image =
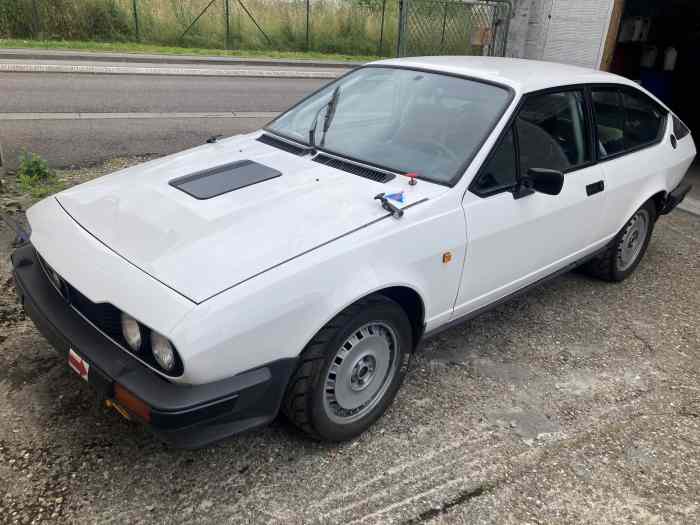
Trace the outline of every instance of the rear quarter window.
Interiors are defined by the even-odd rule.
[[[595,116],[597,137],[597,149],[602,159],[654,143],[660,139],[665,128],[667,114],[665,110],[645,94],[630,88],[605,87],[592,89],[592,99]]]
[[[673,132],[677,139],[681,139],[685,137],[690,134],[690,130],[678,117],[674,115],[673,118]]]

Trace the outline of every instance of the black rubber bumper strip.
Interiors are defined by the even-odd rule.
[[[276,416],[289,378],[296,364],[296,359],[282,359],[223,380],[201,385],[183,385],[172,383],[145,367],[81,317],[55,290],[42,270],[32,244],[25,244],[12,254],[13,271],[18,296],[27,314],[46,338],[66,360],[71,348],[90,365],[88,381],[103,398],[113,398],[113,383],[117,382],[151,407],[151,429],[165,440],[175,445],[189,448],[201,446],[247,429],[268,423]]]
[[[664,205],[660,213],[661,214],[668,214],[680,204],[684,199],[688,193],[692,188],[690,184],[681,182],[675,189],[671,191],[667,197]]]

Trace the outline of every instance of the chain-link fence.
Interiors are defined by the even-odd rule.
[[[467,1],[455,0],[400,0],[400,34],[397,55],[402,56],[441,55],[477,55],[504,56],[506,48],[508,29],[511,12],[511,3],[506,0]]]
[[[307,51],[373,56],[432,54],[504,54],[510,3],[505,0],[172,0],[0,0],[0,37],[106,41],[134,41],[164,45],[215,49]]]

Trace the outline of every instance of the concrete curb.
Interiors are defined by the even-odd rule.
[[[31,49],[0,49],[0,59],[25,60],[58,60],[81,61],[96,61],[163,64],[200,64],[238,66],[261,66],[311,68],[331,68],[348,69],[362,65],[362,62],[345,62],[337,61],[277,59],[212,56],[180,55],[171,55],[136,53],[89,52],[83,51]]]
[[[198,76],[228,77],[269,78],[324,79],[332,79],[341,75],[342,71],[335,72],[325,71],[274,70],[248,69],[230,69],[167,67],[112,66],[80,65],[34,64],[0,63],[0,72],[54,73],[87,74],[117,74],[140,75]]]

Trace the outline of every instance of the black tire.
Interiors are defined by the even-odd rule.
[[[323,327],[301,353],[299,365],[290,379],[282,406],[282,411],[293,424],[315,439],[335,442],[351,439],[369,428],[385,411],[393,401],[405,377],[413,346],[411,325],[405,312],[398,303],[382,295],[374,295],[359,301],[339,314]],[[362,329],[372,330],[372,323],[378,323],[383,327],[388,327],[392,333],[385,333],[395,341],[393,355],[395,360],[387,360],[396,367],[382,376],[381,387],[372,386],[379,389],[367,406],[359,411],[356,420],[342,422],[332,419],[340,417],[329,412],[332,408],[328,399],[327,382],[332,364],[338,372],[339,383],[343,364],[345,373],[351,365],[352,358],[359,354],[347,353],[347,363],[337,361],[342,347]],[[379,375],[373,375],[369,382],[379,380]],[[342,407],[336,403],[337,409],[343,411]]]
[[[581,269],[587,274],[611,282],[620,282],[633,273],[644,256],[651,238],[656,220],[657,213],[655,203],[650,200],[637,210],[622,229],[606,247],[603,253],[585,264]],[[628,233],[634,226],[636,220],[640,220],[640,214],[646,217],[647,224],[646,233],[639,250],[634,259],[626,265],[622,263],[620,256]]]

